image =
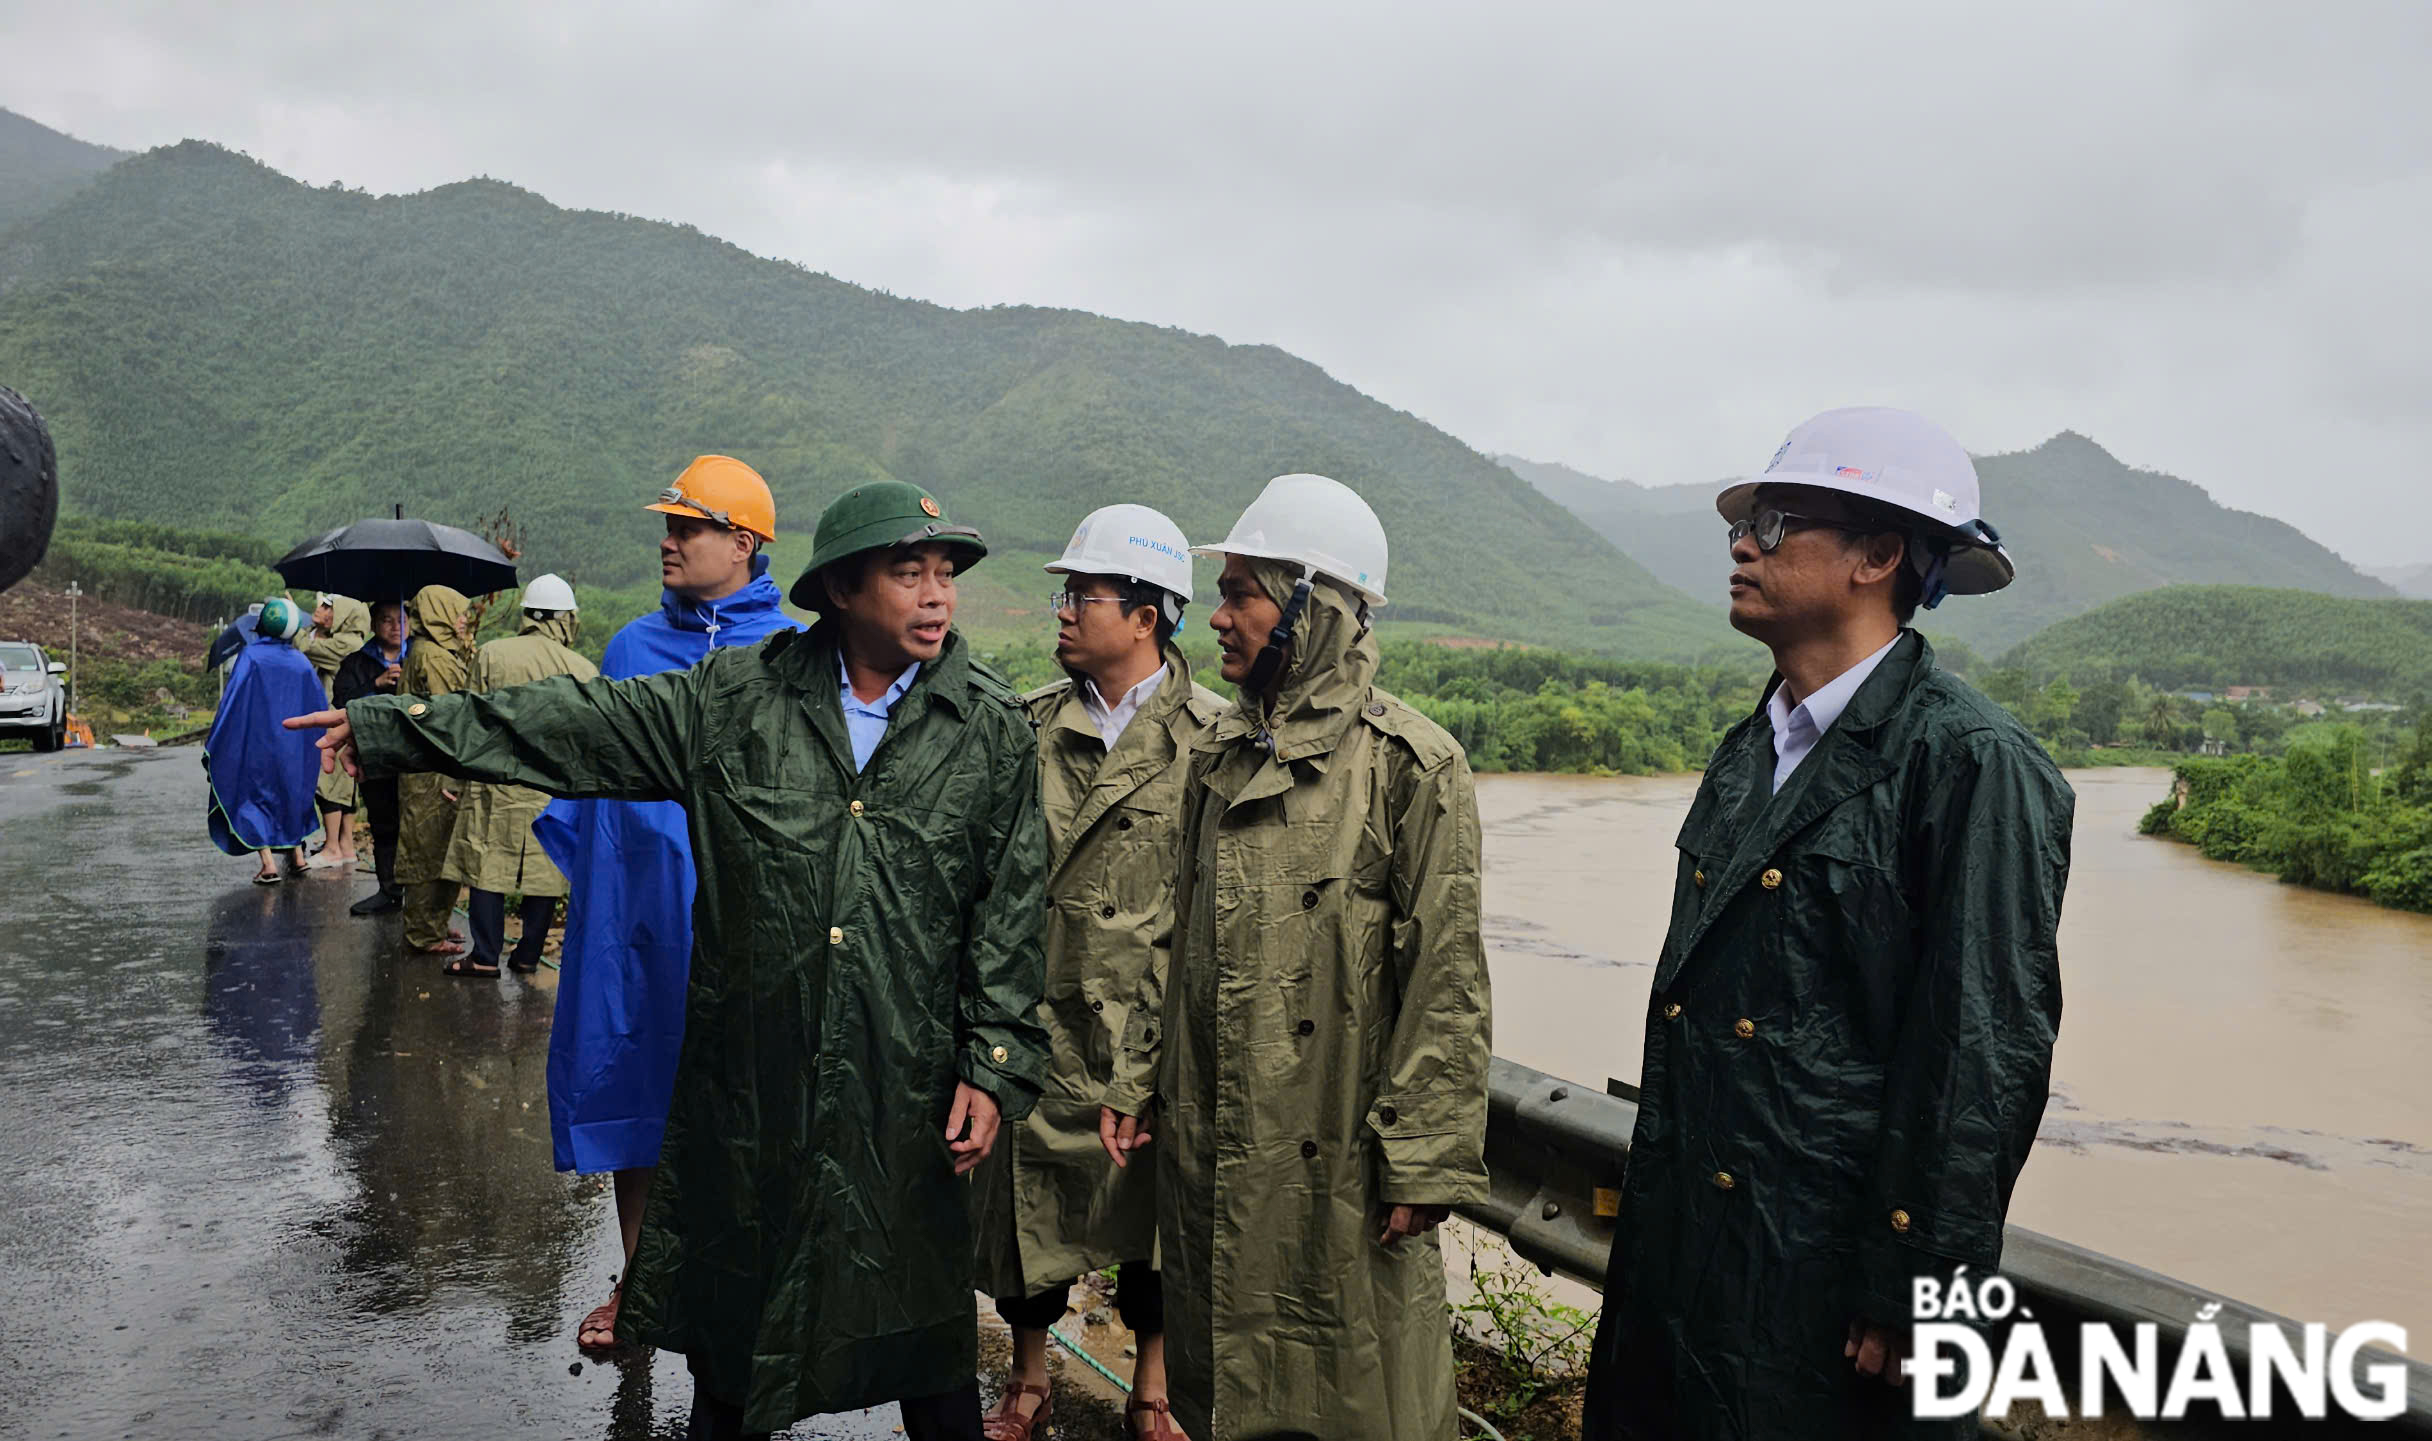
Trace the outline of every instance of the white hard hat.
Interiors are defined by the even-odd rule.
[[[1115,504],[1095,510],[1083,519],[1059,559],[1043,568],[1052,573],[1121,576],[1161,587],[1183,604],[1191,598],[1193,583],[1189,546],[1180,528],[1160,511],[1136,504]]]
[[[527,610],[557,612],[572,612],[578,609],[573,589],[565,580],[552,572],[536,578],[524,587],[520,606]]]
[[[1343,483],[1313,473],[1275,476],[1241,515],[1224,542],[1192,548],[1194,554],[1231,554],[1282,562],[1318,572],[1352,588],[1373,605],[1384,605],[1388,550],[1384,529],[1370,506]]]
[[[1727,483],[1716,500],[1723,518],[1736,522],[1754,513],[1757,488],[1771,484],[1809,486],[1848,494],[1920,517],[1936,537],[1950,544],[1942,579],[1950,594],[1982,594],[2000,590],[2012,581],[2016,569],[1992,528],[1981,520],[1979,479],[1965,450],[1941,428],[1914,412],[1886,407],[1848,407],[1825,412],[1795,427],[1761,475]],[[1922,571],[1929,558],[1916,556]]]

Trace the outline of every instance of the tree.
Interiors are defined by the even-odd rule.
[[[2156,694],[2143,718],[2148,744],[2160,749],[2178,749],[2178,731],[2177,706],[2174,698],[2166,694]]]
[[[2238,740],[2239,726],[2237,712],[2225,705],[2217,705],[2205,710],[2201,720],[2201,726],[2205,739],[2226,745]]]
[[[2116,741],[2121,721],[2128,715],[2129,687],[2123,682],[2106,678],[2089,684],[2079,693],[2073,716],[2074,723],[2084,730],[2093,743],[2107,745]]]
[[[2034,704],[2035,730],[2040,735],[2051,738],[2070,728],[2080,699],[2078,692],[2064,675],[2056,678],[2041,691]]]

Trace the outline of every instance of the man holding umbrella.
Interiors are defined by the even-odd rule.
[[[1047,845],[1037,789],[1037,743],[1012,690],[974,661],[952,625],[957,573],[987,553],[978,531],[950,523],[933,494],[892,480],[856,488],[829,506],[792,599],[823,612],[817,628],[714,652],[693,669],[619,681],[554,678],[490,694],[373,701],[288,722],[322,729],[334,758],[380,771],[421,768],[570,795],[682,802],[698,877],[685,1034],[660,1162],[617,1333],[685,1353],[696,1378],[693,1438],[764,1436],[804,1416],[900,1400],[907,1436],[979,1441],[967,1174],[1035,1101],[1047,1055],[1040,1004]]]

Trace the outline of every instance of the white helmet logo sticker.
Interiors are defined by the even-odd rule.
[[[1956,499],[1948,492],[1938,489],[1933,492],[1933,504],[1939,509],[1947,513],[1956,513]]]

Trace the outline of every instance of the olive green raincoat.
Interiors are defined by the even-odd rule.
[[[371,617],[366,604],[348,597],[332,595],[332,625],[326,633],[316,626],[297,640],[297,648],[311,660],[320,677],[325,695],[332,692],[336,671],[347,656],[362,648],[371,634]],[[354,807],[359,801],[358,782],[341,766],[324,773],[317,787],[317,803],[323,811],[338,807]]]
[[[452,588],[433,586],[419,590],[408,605],[408,629],[412,641],[400,670],[400,696],[437,697],[465,690],[474,644],[468,600]],[[455,788],[437,773],[406,773],[399,776],[399,855],[394,878],[401,885],[412,886],[441,881],[459,804],[446,794]]]
[[[1857,1375],[1842,1353],[1852,1319],[1895,1328],[1911,1320],[1910,1278],[1964,1264],[1979,1278],[1998,1267],[2007,1205],[2043,1114],[2061,1003],[2056,938],[2068,863],[2074,795],[2039,744],[2002,709],[1935,666],[1930,646],[1912,632],[1900,639],[1776,795],[1772,725],[1763,705],[1721,742],[1682,829],[1671,925],[1652,981],[1638,1112],[1591,1384],[1588,1435],[1714,1438],[1971,1437],[1975,1420],[1913,1421],[1906,1392]]]
[[[619,1337],[685,1353],[708,1394],[744,1405],[746,1431],[781,1429],[800,1416],[943,1392],[968,1383],[977,1366],[966,1183],[954,1175],[944,1127],[958,1080],[993,1093],[1010,1123],[1029,1112],[1047,1064],[1040,1001],[1047,845],[1039,807],[1036,740],[1011,690],[971,661],[958,633],[894,706],[886,736],[858,774],[839,702],[838,641],[830,625],[714,652],[693,668],[614,681],[553,678],[506,690],[433,700],[369,699],[348,707],[367,770],[430,769],[567,796],[683,802],[698,876],[685,1029],[662,1152],[619,1322]]]
[[[1170,673],[1108,751],[1072,680],[1058,682],[1023,698],[1039,735],[1041,792],[1050,848],[1044,1018],[1052,1058],[1037,1107],[974,1178],[980,1288],[997,1297],[1032,1296],[1114,1263],[1149,1261],[1155,1236],[1154,1166],[1114,1167],[1099,1141],[1099,1111],[1126,1023],[1134,1008],[1161,1006],[1173,930],[1173,892],[1180,854],[1181,802],[1191,739],[1227,707],[1223,699],[1193,681],[1187,660],[1169,644],[1165,658]]]
[[[1159,1211],[1171,1394],[1177,1419],[1199,1441],[1308,1435],[1335,1441],[1449,1441],[1457,1432],[1443,1257],[1433,1233],[1384,1249],[1378,1239],[1391,1204],[1455,1204],[1483,1199],[1490,1033],[1488,977],[1480,934],[1480,829],[1466,756],[1443,730],[1372,683],[1380,655],[1347,594],[1322,581],[1314,591],[1268,727],[1246,706],[1219,719],[1194,755],[1184,803],[1184,862],[1163,1029],[1133,1024],[1110,1105],[1131,1114],[1145,1097],[1141,1068],[1154,1057]],[[1290,573],[1261,562],[1258,579],[1277,597],[1289,594]]]
[[[529,788],[472,782],[463,788],[442,878],[490,892],[561,898],[569,893],[568,881],[532,835],[532,824],[546,808],[549,797]],[[585,681],[599,675],[593,663],[570,649],[579,627],[573,612],[543,620],[525,618],[517,635],[484,644],[475,655],[466,689],[474,691],[496,690],[561,674]]]

